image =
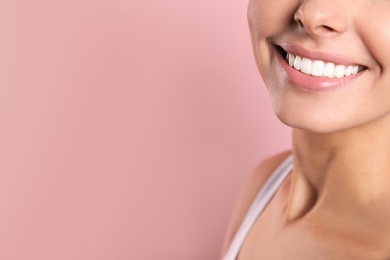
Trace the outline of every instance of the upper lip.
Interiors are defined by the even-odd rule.
[[[337,64],[349,66],[350,65],[358,65],[363,66],[353,59],[342,55],[330,52],[315,51],[311,51],[306,49],[303,47],[290,43],[285,42],[283,43],[278,43],[277,46],[281,47],[283,50],[296,56],[299,56],[311,59],[312,60],[321,60],[327,62],[331,62]]]

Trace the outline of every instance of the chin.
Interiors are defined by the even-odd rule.
[[[292,128],[319,134],[326,134],[335,133],[344,130],[349,127],[345,125],[341,125],[335,120],[327,120],[326,118],[322,117],[306,115],[291,115],[287,113],[276,113],[276,115],[281,122],[286,125]]]

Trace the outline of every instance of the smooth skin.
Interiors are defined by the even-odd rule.
[[[272,172],[289,153],[293,153],[294,161],[293,173],[289,175],[252,228],[242,246],[238,258],[240,260],[271,259],[390,259],[390,46],[390,0],[249,0],[248,17],[256,63],[267,87],[278,119],[293,128],[293,140],[292,151],[273,156],[260,164],[248,182],[237,206],[228,231],[223,251],[224,255],[254,197]],[[275,46],[286,42],[299,46],[309,51],[331,53],[352,59],[366,68],[361,75],[342,88],[323,92],[305,92],[288,81],[276,59],[280,54]]]

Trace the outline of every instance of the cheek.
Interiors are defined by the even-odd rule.
[[[368,5],[361,9],[359,13],[359,18],[357,18],[355,27],[365,47],[376,62],[378,67],[378,76],[382,76],[382,74],[390,74],[390,53],[389,49],[390,43],[390,1],[373,1],[373,5]]]
[[[273,75],[270,75],[269,69],[273,58],[270,51],[269,41],[272,41],[273,37],[283,35],[286,29],[294,23],[293,20],[294,14],[299,5],[298,0],[249,0],[248,9],[248,21],[251,34],[253,49],[256,63],[261,74],[266,83],[272,80]]]
[[[252,36],[256,36],[260,38],[266,38],[270,36],[275,35],[284,31],[287,27],[293,23],[293,18],[295,11],[299,5],[298,0],[249,0],[248,9],[248,20],[250,28],[253,33]]]

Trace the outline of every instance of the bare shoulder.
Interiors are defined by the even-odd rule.
[[[291,153],[291,151],[284,151],[284,152],[274,155],[270,157],[259,163],[252,173],[248,179],[240,196],[232,216],[230,219],[229,226],[227,230],[222,251],[222,255],[225,254],[232,240],[234,235],[239,227],[245,216],[252,202],[265,182],[274,171]]]

